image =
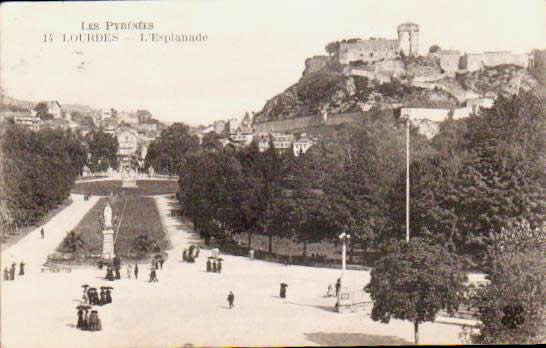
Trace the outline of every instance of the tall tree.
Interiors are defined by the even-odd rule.
[[[419,344],[419,325],[424,322],[433,321],[439,311],[443,309],[452,315],[464,299],[466,277],[456,256],[441,246],[428,244],[425,240],[418,238],[412,238],[409,243],[395,241],[387,254],[379,260],[371,273],[371,280],[365,289],[370,295],[373,301],[372,317],[374,321],[389,323],[391,318],[406,320],[413,322],[414,326],[415,344]]]
[[[86,135],[89,148],[89,152],[91,156],[89,163],[89,168],[93,171],[105,171],[110,167],[117,170],[119,164],[117,157],[117,153],[119,145],[116,136],[106,133],[101,130],[97,131],[92,131]]]

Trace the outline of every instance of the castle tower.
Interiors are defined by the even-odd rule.
[[[409,22],[399,24],[398,29],[398,36],[399,48],[400,52],[407,56],[417,56],[418,54],[419,25]]]

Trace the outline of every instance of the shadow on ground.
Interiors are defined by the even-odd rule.
[[[317,332],[313,333],[306,333],[304,334],[307,340],[323,346],[364,346],[387,345],[411,345],[412,343],[397,337],[389,336],[372,335],[356,333],[336,333]]]

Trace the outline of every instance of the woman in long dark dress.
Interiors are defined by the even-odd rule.
[[[113,281],[114,279],[114,275],[112,269],[112,267],[110,266],[107,267],[106,279],[110,281]]]
[[[107,300],[106,296],[106,292],[104,288],[102,290],[101,288],[100,297],[100,304],[103,305],[108,303]]]
[[[88,313],[88,309],[85,309],[85,312],[83,318],[83,325],[82,330],[86,331],[89,330],[89,322]]]
[[[108,304],[112,303],[112,299],[110,289],[106,289],[105,298],[105,302]]]
[[[84,328],[84,323],[83,310],[79,309],[77,314],[78,316],[77,326],[76,327],[83,330]]]

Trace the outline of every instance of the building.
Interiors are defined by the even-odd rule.
[[[116,129],[115,134],[119,145],[117,154],[120,165],[120,169],[128,169],[132,158],[137,155],[138,143],[138,133],[134,129],[127,127],[123,126]]]
[[[296,157],[302,154],[304,154],[308,151],[310,147],[314,145],[314,141],[309,138],[306,137],[302,137],[302,138],[298,140],[293,143],[293,148],[294,154]]]
[[[213,125],[214,129],[214,132],[218,135],[223,135],[226,129],[226,122],[222,120],[216,120],[218,121],[214,121]]]
[[[13,116],[13,120],[16,125],[20,125],[28,128],[34,131],[38,131],[39,130],[42,123],[41,119],[38,117],[31,116],[30,114],[25,114],[21,113],[21,115]]]
[[[360,61],[370,63],[382,60],[399,58],[401,54],[408,56],[418,56],[419,31],[419,27],[416,23],[407,22],[398,25],[398,39],[371,38],[366,40],[352,40],[348,42],[342,42],[337,52],[337,58],[340,63],[345,65],[353,62]]]
[[[273,140],[273,145],[275,149],[279,154],[283,154],[290,150],[294,141],[294,136],[291,134],[272,134]]]

